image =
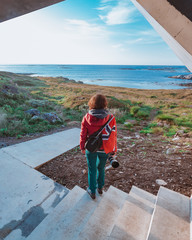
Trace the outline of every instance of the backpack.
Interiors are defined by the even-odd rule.
[[[97,131],[91,135],[89,137],[86,143],[85,144],[85,148],[90,152],[96,152],[101,148],[102,144],[102,132],[103,130],[110,121],[111,121],[112,117],[110,117],[110,119]]]

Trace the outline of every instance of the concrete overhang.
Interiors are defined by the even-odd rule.
[[[192,0],[135,0],[131,0],[140,11],[154,28],[161,36],[164,40],[172,49],[189,70],[192,71]]]
[[[39,9],[49,6],[53,4],[58,3],[63,1],[65,0],[0,0],[0,22],[2,22],[10,19],[16,17],[26,14]]]

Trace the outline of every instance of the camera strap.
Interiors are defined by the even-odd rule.
[[[97,131],[99,131],[97,135],[96,136],[96,137],[100,135],[104,129],[111,121],[114,117],[113,115],[113,118],[111,114],[110,117],[108,121]]]

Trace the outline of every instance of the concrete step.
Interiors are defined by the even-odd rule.
[[[54,210],[54,209],[66,195],[63,194],[62,186],[60,184],[56,183],[55,184],[55,189],[53,193],[47,197],[47,199],[38,206],[33,207],[28,215],[26,213],[26,216],[16,228],[16,229],[11,232],[5,239],[6,240],[25,240],[31,233],[44,219],[48,214]]]
[[[107,238],[110,234],[114,226],[117,217],[128,195],[120,190],[111,186],[107,192],[102,196],[102,199],[100,203],[92,215],[87,223],[84,227],[81,232],[77,238],[79,240],[102,240],[107,239]]]
[[[9,155],[0,150],[0,184],[1,182],[0,191],[0,239],[9,238],[14,235],[12,239],[16,240],[17,239],[21,240],[22,238],[26,238],[30,233],[47,215],[67,194],[69,190],[62,186],[56,183],[44,175],[21,162]]]
[[[28,141],[3,148],[2,151],[8,154],[13,157],[29,166],[33,167],[33,168],[37,167],[63,153],[79,145],[80,129],[78,128],[75,128],[71,129],[56,133]]]
[[[130,240],[146,240],[151,219],[154,209],[156,198],[155,196],[151,194],[136,187],[132,187],[132,188],[128,196],[120,213],[117,218],[115,225],[109,239]]]
[[[129,194],[130,195],[134,195],[136,197],[137,194],[137,197],[152,203],[153,206],[156,202],[157,197],[154,195],[150,193],[135,186],[132,186],[131,190]]]
[[[152,222],[150,231],[147,240],[157,240],[155,239],[162,240],[190,240],[190,218],[189,214],[190,210],[189,207],[190,199],[185,196],[170,190],[161,186],[157,196],[157,201]]]
[[[71,192],[64,200],[64,201],[59,204],[55,211],[50,214],[34,231],[26,240],[40,240],[44,239],[51,240],[61,240],[65,239],[67,240],[78,239],[77,236],[82,228],[94,211],[98,204],[100,200],[99,196],[95,201],[91,200],[89,195],[82,189],[78,188],[75,195]]]

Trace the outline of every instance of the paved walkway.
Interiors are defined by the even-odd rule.
[[[80,129],[76,128],[53,134],[33,140],[0,149],[0,228],[0,240],[5,238],[8,234],[18,237],[14,239],[24,239],[47,215],[64,197],[68,194],[69,190],[53,181],[53,180],[47,177],[33,168],[38,166],[67,151],[73,148],[79,144],[79,139]],[[30,228],[28,224],[30,221]]]
[[[28,141],[10,146],[2,149],[3,152],[6,153],[14,158],[21,161],[27,165],[32,167],[34,168],[40,165],[73,148],[79,144],[80,129],[78,128],[74,128],[64,131],[60,132]]]

